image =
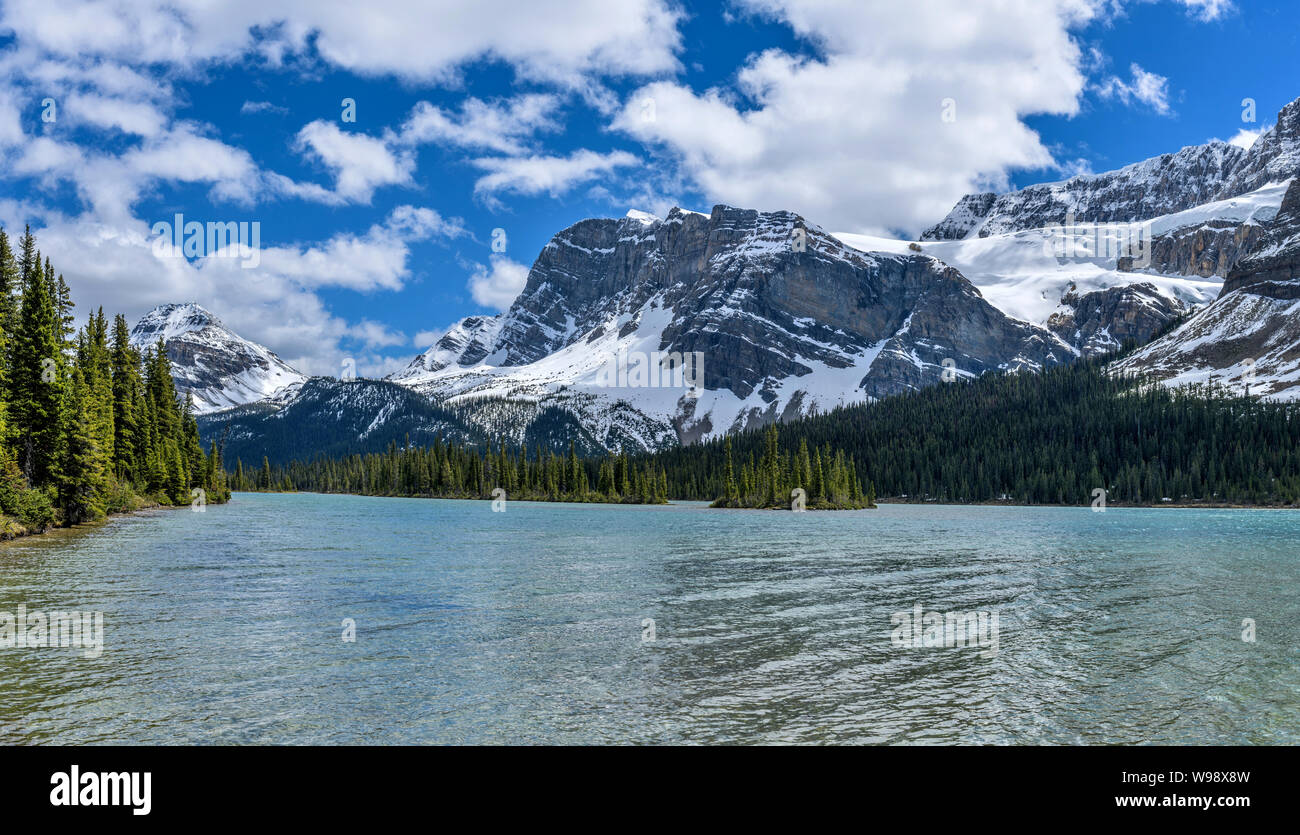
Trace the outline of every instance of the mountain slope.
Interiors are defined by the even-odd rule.
[[[1300,171],[1300,98],[1281,109],[1276,124],[1258,138],[1248,151],[1218,140],[1145,160],[1111,172],[1073,177],[1065,181],[1031,186],[1005,194],[982,193],[964,196],[944,220],[922,233],[922,240],[955,240],[1001,234],[1068,223],[1071,216],[1075,222],[1134,222],[1183,211],[1206,203],[1232,198],[1296,176]]]
[[[224,441],[223,457],[231,469],[239,459],[247,467],[260,465],[263,455],[276,464],[322,456],[335,457],[386,450],[391,443],[429,445],[438,437],[459,442],[482,442],[482,437],[467,427],[459,417],[404,387],[383,381],[365,380],[343,381],[315,376],[281,391],[276,397],[198,416],[200,434],[205,444]]]
[[[664,220],[644,215],[582,221],[556,235],[536,259],[523,291],[506,314],[465,319],[393,379],[443,403],[467,409],[482,398],[523,400],[568,409],[605,445],[627,442],[653,449],[923,387],[953,375],[977,375],[994,368],[1041,368],[1072,360],[1074,352],[1047,329],[1014,320],[990,305],[960,272],[927,255],[860,252],[789,212],[765,213],[717,205],[709,216],[675,209]],[[656,388],[607,380],[605,373],[621,352],[654,363],[654,353],[701,357],[702,372],[693,393],[683,384]],[[485,430],[519,432],[523,428],[483,422]]]
[[[192,395],[196,412],[203,413],[263,399],[288,385],[302,382],[306,378],[268,349],[238,336],[208,311],[195,303],[161,305],[149,312],[132,328],[130,343],[139,350],[155,347],[159,339],[163,340],[171,365],[172,373],[179,393]]]
[[[1089,224],[1031,229],[952,240],[912,242],[850,234],[836,236],[856,248],[904,253],[917,248],[959,269],[994,306],[1013,317],[1051,329],[1084,356],[1112,351],[1128,337],[1143,344],[1172,320],[1209,304],[1222,293],[1224,279],[1244,255],[1259,243],[1265,228],[1279,212],[1289,182],[1269,184],[1246,194],[1215,201],[1122,227],[1132,235],[1137,257],[1120,254],[1121,247],[1109,245],[1110,227]],[[1063,322],[1086,320],[1101,312],[1093,327],[1081,329],[1077,334],[1063,329]],[[1098,293],[1112,295],[1116,304],[1104,304],[1092,311],[1077,308],[1078,303],[1093,304],[1102,298]],[[1093,340],[1090,334],[1104,331],[1116,337]],[[1126,290],[1140,285],[1154,292]]]
[[[1239,391],[1278,400],[1300,400],[1300,178],[1291,183],[1278,215],[1270,222],[1251,253],[1239,261],[1226,280],[1219,298],[1173,331],[1114,365],[1117,372],[1144,374],[1171,386],[1208,383],[1212,381]]]

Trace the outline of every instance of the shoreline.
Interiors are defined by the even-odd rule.
[[[961,502],[884,498],[876,497],[876,507],[848,508],[820,508],[808,507],[805,512],[834,512],[877,509],[884,504],[903,505],[957,507],[1069,508],[1091,510],[1090,504],[1022,503],[1006,501]],[[1143,504],[1113,502],[1106,505],[1105,509],[1167,509],[1300,511],[1300,505],[1219,503],[1175,503]],[[787,507],[710,507],[712,499],[670,498],[663,502],[649,503],[565,501],[529,498],[511,499],[507,496],[507,501],[543,504],[661,507],[678,503],[699,503],[711,510],[763,510],[793,512]],[[493,502],[493,498],[457,497],[399,494],[375,494],[302,490],[286,491],[231,491],[241,493],[279,495],[305,494],[331,496],[354,496],[372,498],[432,499],[438,500]]]
[[[1105,509],[1119,508],[1126,509],[1193,509],[1216,510],[1234,509],[1249,510],[1300,510],[1300,505],[1270,504],[1210,503],[1195,503],[1183,502],[1151,503],[1107,502]],[[1090,504],[1026,503],[1003,501],[958,502],[887,498],[878,498],[877,504],[918,505],[929,505],[963,507],[1071,508],[1092,509]]]
[[[78,523],[73,525],[52,525],[46,528],[29,530],[24,527],[20,532],[9,529],[11,524],[21,527],[14,519],[5,523],[4,529],[0,531],[0,548],[18,541],[62,532],[73,533],[100,526],[117,517],[144,514],[152,511],[165,510],[176,510],[190,507],[190,505],[166,505],[156,502],[149,501],[137,507],[107,513],[100,519]],[[211,504],[224,504],[228,502],[214,502]]]

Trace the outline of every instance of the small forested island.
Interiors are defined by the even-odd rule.
[[[232,489],[254,491],[301,491],[382,496],[463,499],[506,499],[530,501],[641,504],[666,504],[669,489],[664,470],[648,462],[633,462],[625,455],[609,455],[597,461],[579,458],[572,442],[566,457],[539,448],[530,456],[527,450],[512,451],[503,443],[481,449],[437,440],[429,447],[402,447],[391,443],[386,453],[358,454],[340,459],[319,458],[308,462],[296,462],[273,468],[264,456],[261,469],[249,475],[239,459],[230,480]]]
[[[71,525],[150,506],[224,502],[230,496],[217,444],[205,455],[191,406],[178,398],[163,345],[140,352],[131,346],[125,317],[115,316],[111,337],[103,309],[89,316],[85,328],[75,330],[71,295],[62,275],[37,251],[34,237],[27,228],[15,253],[4,230],[0,228],[0,540],[43,531],[55,525]]]
[[[751,450],[748,461],[741,464],[738,482],[735,473],[730,436],[724,440],[725,493],[709,505],[716,508],[782,509],[789,510],[838,510],[876,508],[874,486],[870,484],[864,492],[858,477],[856,463],[841,451],[833,452],[829,444],[810,453],[806,438],[802,438],[797,452],[781,451],[778,444],[778,430],[773,424],[764,432],[764,452],[756,463]]]

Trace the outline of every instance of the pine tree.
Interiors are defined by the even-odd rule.
[[[61,415],[63,351],[61,326],[57,319],[56,301],[40,265],[30,227],[22,240],[22,300],[12,350],[10,382],[11,392],[10,430],[17,451],[19,464],[29,483],[42,484],[56,480],[55,464],[61,440],[60,421]]]
[[[65,521],[70,524],[96,519],[104,514],[103,494],[105,488],[106,458],[95,437],[93,422],[87,407],[87,390],[81,371],[78,367],[73,371],[64,402],[64,415],[61,424],[65,435],[58,470],[58,485],[59,505]]]

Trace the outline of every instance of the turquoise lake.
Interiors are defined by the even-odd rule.
[[[504,513],[483,502],[311,495],[237,494],[228,506],[150,512],[0,546],[0,611],[103,611],[104,651],[93,659],[72,647],[0,648],[0,743],[323,744],[481,743],[1295,744],[1300,731],[1300,513],[1288,511],[886,505],[875,511],[794,513],[712,510],[695,503],[659,507],[508,503]],[[897,614],[997,612],[996,653],[978,647],[896,645]],[[347,619],[355,624],[355,641],[343,640]]]

